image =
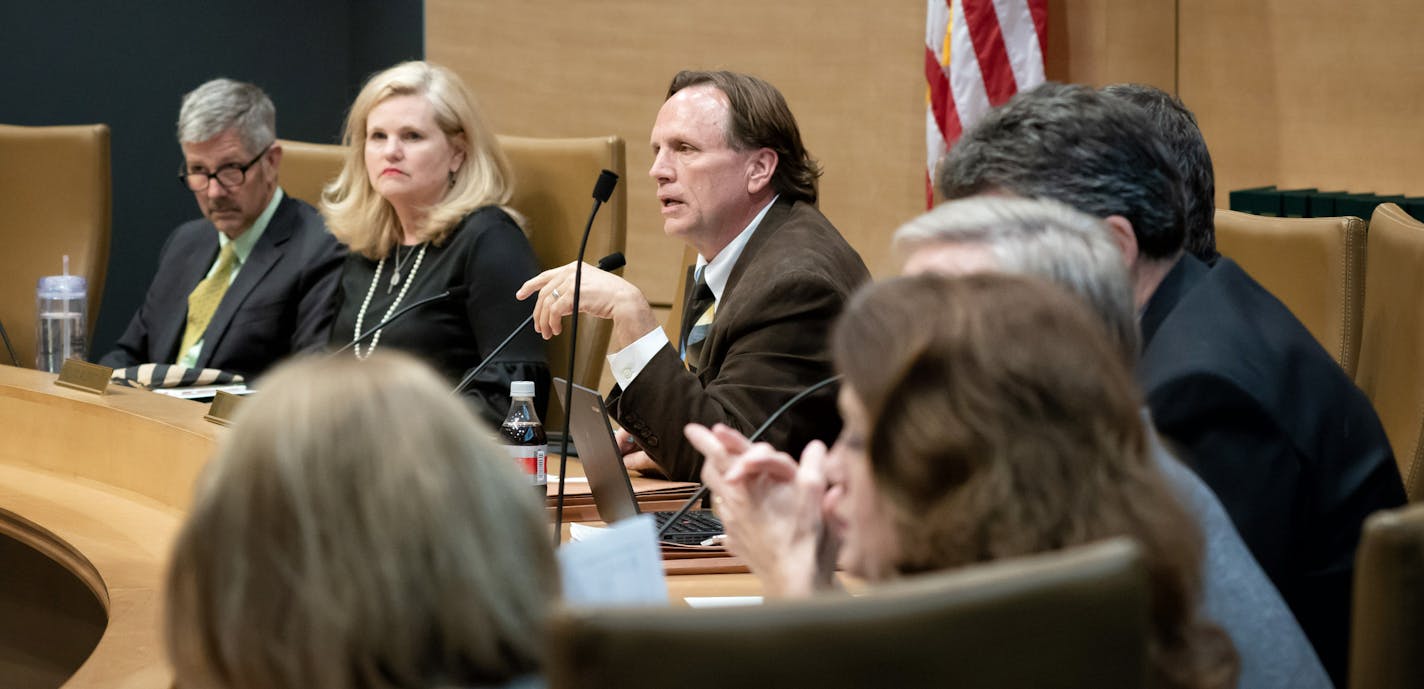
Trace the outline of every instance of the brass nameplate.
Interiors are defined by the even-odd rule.
[[[114,370],[110,367],[90,363],[74,357],[63,362],[56,384],[69,388],[101,395],[105,394]]]
[[[231,426],[233,417],[243,397],[223,391],[217,391],[207,413],[204,418],[213,423],[224,426]]]

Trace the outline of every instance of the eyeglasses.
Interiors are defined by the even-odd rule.
[[[187,170],[186,163],[180,166],[179,179],[187,188],[193,191],[204,191],[209,187],[211,180],[216,179],[224,189],[230,191],[242,185],[245,181],[247,171],[265,156],[273,145],[269,143],[259,154],[246,164],[239,166],[235,164],[225,165],[210,173],[202,172],[191,172]]]

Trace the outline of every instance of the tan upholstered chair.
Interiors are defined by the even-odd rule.
[[[1361,219],[1353,217],[1312,218],[1283,218],[1259,216],[1219,209],[1215,215],[1217,245],[1222,254],[1236,261],[1262,285],[1284,303],[1346,371],[1354,376],[1358,357],[1365,272],[1365,225]]]
[[[1370,398],[1383,423],[1411,501],[1424,499],[1424,468],[1421,464],[1421,434],[1424,430],[1424,225],[1414,220],[1395,204],[1381,204],[1372,216],[1368,240],[1368,272],[1365,292],[1361,349],[1355,381]]]
[[[1424,683],[1424,504],[1376,513],[1366,521],[1356,560],[1350,664],[1350,689],[1414,689]]]
[[[93,325],[99,311],[107,267],[112,218],[111,201],[110,136],[107,124],[45,127],[0,126],[0,237],[4,238],[4,249],[0,251],[0,321],[8,331],[21,366],[35,367],[36,288],[39,277],[61,274],[63,254],[70,256],[70,273],[87,278],[89,321],[86,325],[86,341],[92,350]],[[12,363],[0,346],[0,364]]]
[[[577,256],[579,241],[593,204],[592,191],[601,169],[609,169],[621,177],[608,203],[600,211],[588,243],[586,261],[592,265],[608,253],[624,251],[626,230],[626,192],[625,145],[620,137],[550,139],[502,136],[498,137],[513,170],[515,192],[509,204],[524,217],[525,230],[542,267],[551,268],[571,262]],[[597,389],[602,373],[612,322],[584,316],[580,321],[575,383]],[[550,341],[548,351],[550,367],[555,376],[567,376],[569,327],[566,323],[563,334]],[[562,410],[556,402],[550,404],[546,427],[557,428],[562,422]]]
[[[883,586],[861,597],[835,596],[749,608],[704,610],[656,609],[562,611],[552,624],[549,677],[552,689],[787,687],[847,688],[856,687],[1094,688],[1107,689],[1146,686],[1149,584],[1138,547],[1123,538],[1052,554],[993,563]]]
[[[663,328],[674,347],[679,346],[680,331],[682,319],[685,307],[685,294],[689,286],[689,270],[696,264],[697,251],[690,246],[684,246],[681,261],[676,272],[674,287],[670,292],[672,301]]]
[[[339,174],[343,163],[344,147],[333,144],[319,144],[279,139],[283,152],[279,173],[279,182],[285,192],[314,206],[319,206],[322,188]]]

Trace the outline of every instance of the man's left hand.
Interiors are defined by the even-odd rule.
[[[647,300],[638,288],[622,278],[584,263],[580,296],[580,311],[594,317],[614,320],[614,325],[609,347],[614,351],[620,350],[659,326]],[[534,327],[546,340],[562,333],[562,318],[572,315],[575,262],[564,266],[544,271],[522,285],[515,295],[521,301],[536,293],[538,297],[534,310]]]

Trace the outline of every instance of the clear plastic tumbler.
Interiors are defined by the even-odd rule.
[[[74,357],[83,359],[86,355],[85,327],[87,323],[87,282],[83,276],[65,275],[41,277],[37,288],[37,328],[36,369],[57,373],[66,359]]]

